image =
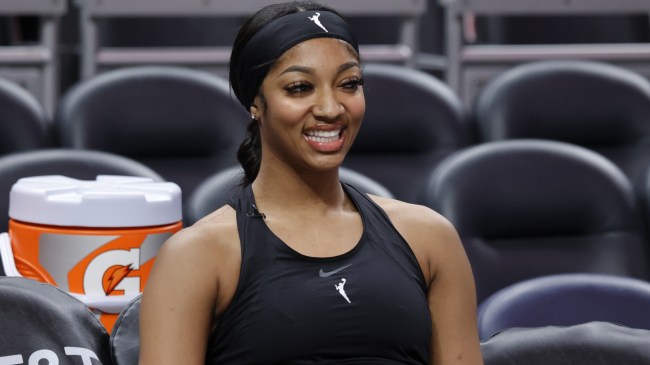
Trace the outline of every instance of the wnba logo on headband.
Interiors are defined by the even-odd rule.
[[[235,90],[236,95],[247,110],[251,105],[265,76],[277,58],[296,44],[315,38],[335,38],[347,42],[358,53],[358,44],[350,26],[339,15],[329,11],[322,10],[318,12],[311,11],[292,13],[273,20],[259,30],[248,42],[243,48],[235,64],[230,66],[235,68],[235,73],[240,81]]]
[[[319,12],[316,12],[314,16],[307,18],[309,19],[315,23],[315,24],[321,28],[326,32],[329,32],[323,25],[319,20],[320,14]]]

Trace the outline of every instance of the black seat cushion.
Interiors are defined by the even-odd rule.
[[[481,343],[481,348],[485,365],[607,365],[618,364],[641,365],[650,363],[650,331],[643,329],[637,329],[621,326],[606,322],[591,322],[584,324],[564,327],[550,326],[534,328],[515,328],[502,331],[489,339]]]
[[[29,279],[16,277],[0,277],[0,319],[2,330],[0,334],[0,359],[5,359],[7,364],[62,364],[107,365],[111,364],[109,341],[109,334],[99,321],[82,302],[53,286]]]

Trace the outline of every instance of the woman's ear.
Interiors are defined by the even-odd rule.
[[[259,122],[261,122],[262,119],[262,115],[264,112],[263,108],[258,107],[264,105],[264,101],[262,96],[258,95],[254,98],[254,99],[249,109],[252,118]]]

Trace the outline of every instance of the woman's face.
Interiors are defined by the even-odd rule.
[[[272,159],[298,169],[319,170],[337,167],[341,164],[358,132],[365,110],[365,101],[362,85],[362,75],[358,59],[349,45],[341,40],[330,38],[317,38],[300,43],[285,53],[276,63],[264,80],[261,89],[263,100],[258,96],[251,111],[259,118],[262,143],[262,154],[263,162]]]

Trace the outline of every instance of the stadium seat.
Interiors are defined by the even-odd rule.
[[[0,155],[15,152],[47,147],[49,146],[51,142],[49,133],[51,122],[43,107],[35,97],[27,91],[13,82],[0,77]]]
[[[460,235],[474,272],[479,303],[500,289],[526,279],[553,274],[582,272],[618,275],[646,279],[648,274],[647,249],[640,212],[629,180],[612,162],[593,151],[567,143],[544,140],[510,140],[482,144],[470,147],[449,157],[430,173],[425,203],[449,219]]]
[[[600,365],[623,364],[645,364],[650,363],[650,331],[643,329],[636,329],[605,322],[591,322],[589,323],[563,327],[557,326],[550,326],[531,328],[514,328],[505,330],[482,342],[481,347],[485,365]]]
[[[516,283],[502,289],[488,298],[479,307],[478,319],[479,335],[481,339],[487,339],[493,334],[508,328],[519,327],[567,326],[596,321],[616,323],[625,326],[650,330],[650,317],[647,312],[650,307],[650,282],[626,277],[597,274],[559,274],[535,278]]]
[[[238,193],[243,174],[243,170],[238,166],[233,166],[219,172],[208,178],[196,188],[194,192],[187,200],[184,213],[185,220],[189,224],[193,224],[201,218],[229,202],[232,197]],[[393,196],[391,192],[383,186],[369,177],[347,168],[341,167],[339,171],[341,181],[351,184],[364,192],[380,196],[392,198]]]
[[[477,98],[474,113],[481,141],[494,141],[519,138],[550,139],[579,145],[601,153],[612,161],[628,176],[638,193],[644,193],[646,174],[650,161],[650,84],[646,78],[630,70],[614,65],[590,61],[567,61],[539,61],[515,67],[497,77],[485,87]]]
[[[396,198],[413,203],[418,203],[425,183],[427,170],[449,154],[469,144],[471,140],[466,121],[466,111],[460,100],[444,83],[432,76],[421,71],[401,66],[386,64],[369,64],[364,67],[364,91],[367,105],[365,117],[356,140],[343,165],[375,180],[392,192]]]
[[[109,71],[82,81],[66,93],[61,101],[54,120],[61,146],[69,148],[99,150],[122,155],[141,162],[161,174],[163,178],[180,186],[185,196],[189,194],[199,182],[216,171],[236,163],[236,150],[245,136],[246,124],[250,117],[231,94],[228,81],[203,71],[171,66],[141,66]]]

